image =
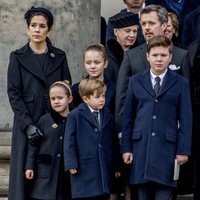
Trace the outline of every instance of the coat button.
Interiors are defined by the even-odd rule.
[[[98,129],[96,128],[93,130],[96,132],[98,132]]]
[[[158,99],[155,99],[156,104],[158,101]]]
[[[61,154],[57,154],[57,157],[61,157]]]
[[[154,115],[151,117],[155,120],[157,117]]]
[[[61,140],[64,138],[61,136],[58,138]]]
[[[99,146],[100,149],[102,147],[100,143]]]
[[[156,135],[155,132],[151,132],[153,133],[150,135],[155,136]]]

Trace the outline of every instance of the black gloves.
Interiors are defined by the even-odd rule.
[[[33,145],[39,145],[42,140],[43,136],[43,134],[35,125],[31,124],[30,125],[29,124],[25,130],[30,143]]]

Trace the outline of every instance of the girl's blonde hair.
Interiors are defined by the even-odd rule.
[[[101,44],[95,44],[88,46],[85,50],[83,56],[83,60],[85,60],[85,56],[86,52],[91,51],[96,51],[102,54],[102,56],[104,59],[104,61],[108,61],[108,56],[107,58],[105,47]]]

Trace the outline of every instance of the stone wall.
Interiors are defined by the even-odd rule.
[[[64,50],[67,55],[73,82],[74,83],[80,80],[84,75],[82,60],[82,56],[83,50],[90,44],[99,42],[99,38],[100,6],[100,0],[8,0],[1,0],[0,5],[0,131],[6,131],[12,129],[12,120],[13,114],[9,105],[6,90],[6,78],[9,56],[11,51],[22,46],[27,42],[26,25],[23,17],[26,10],[32,6],[44,6],[50,9],[55,17],[55,21],[52,32],[50,37],[54,45]]]

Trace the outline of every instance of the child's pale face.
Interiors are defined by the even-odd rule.
[[[164,47],[158,46],[160,47],[153,47],[147,55],[147,60],[149,61],[151,68],[152,72],[156,75],[159,75],[163,73],[167,68],[168,67],[172,57],[172,55],[169,51],[169,49],[168,47]]]
[[[85,51],[84,63],[86,72],[87,72],[90,78],[98,78],[103,77],[104,70],[107,66],[108,62],[104,60],[102,53],[95,51],[90,50],[86,52]]]
[[[98,95],[97,96],[97,91],[95,91],[94,94],[89,97],[85,97],[85,95],[83,99],[85,103],[95,110],[98,110],[103,108],[105,104],[105,91],[104,91]]]
[[[68,108],[69,102],[70,104],[72,100],[72,96],[67,96],[65,89],[62,87],[56,86],[52,88],[51,87],[50,94],[49,92],[51,106],[53,110],[57,112],[62,116],[66,116],[68,112],[69,109]]]

